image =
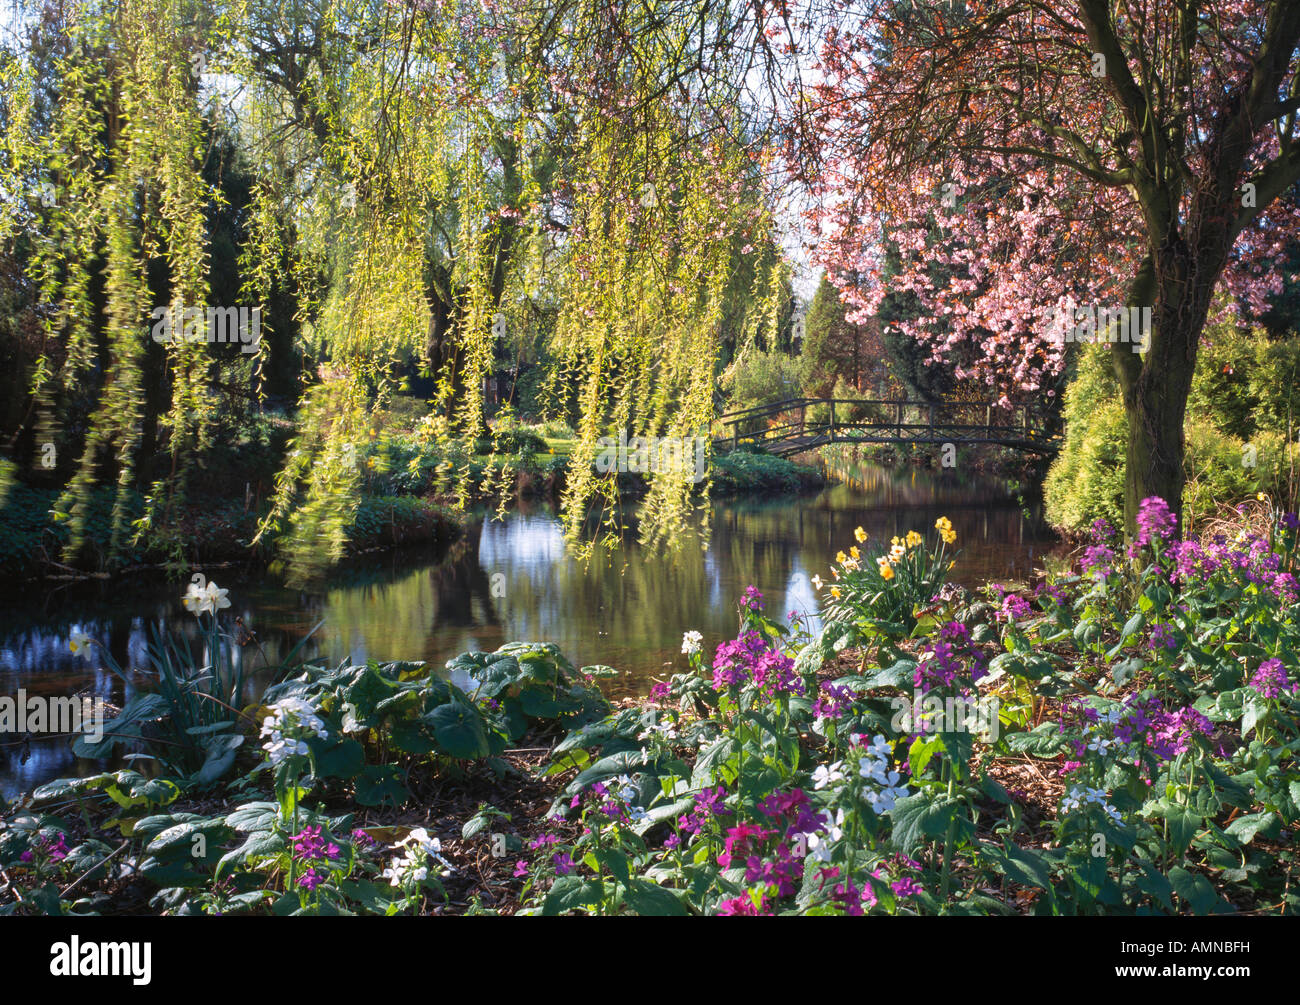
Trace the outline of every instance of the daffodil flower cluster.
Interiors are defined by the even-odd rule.
[[[218,587],[215,582],[209,581],[204,587],[192,582],[182,600],[185,609],[197,615],[204,613],[210,613],[214,614],[219,610],[228,608],[232,605],[227,596],[229,591]]]

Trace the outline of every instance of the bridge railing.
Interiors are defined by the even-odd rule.
[[[1007,411],[988,401],[937,402],[903,399],[793,398],[723,414],[715,422],[715,440],[738,446],[742,439],[764,442],[785,441],[800,437],[853,439],[844,433],[852,429],[869,430],[901,440],[934,438],[950,435],[956,440],[986,439],[1045,440],[1049,437],[1045,420],[1025,405]],[[813,421],[808,412],[815,405],[823,410],[827,417]],[[854,417],[864,411],[869,415],[864,418]]]

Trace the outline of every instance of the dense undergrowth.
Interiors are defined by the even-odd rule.
[[[684,671],[655,685],[648,701],[610,710],[593,685],[608,668],[573,669],[552,646],[528,644],[453,659],[447,681],[422,664],[294,668],[243,713],[236,693],[224,714],[192,728],[188,762],[150,742],[187,720],[177,701],[129,724],[124,734],[162,762],[154,777],[128,770],[53,782],[6,810],[0,837],[0,911],[19,912],[313,913],[466,911],[621,914],[1125,914],[1294,913],[1292,833],[1300,817],[1297,582],[1297,517],[1255,509],[1257,531],[1180,542],[1169,510],[1155,499],[1144,502],[1138,539],[1126,547],[1099,521],[1077,573],[1040,583],[1030,596],[991,586],[982,597],[945,584],[956,534],[940,519],[932,547],[916,532],[869,552],[860,530],[822,583],[825,628],[815,636],[770,618],[752,587],[740,601],[737,637],[706,649],[699,632],[683,636]],[[455,827],[421,806],[491,782],[531,787],[536,805],[504,809],[487,800],[461,812]],[[223,595],[213,586],[189,599],[215,632]],[[171,696],[211,687],[178,663]],[[549,752],[523,775],[516,755],[540,747]],[[1016,781],[1032,775],[1043,783],[1030,793]]]

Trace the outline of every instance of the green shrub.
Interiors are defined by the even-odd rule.
[[[1068,529],[1081,529],[1099,517],[1122,524],[1127,421],[1106,346],[1085,345],[1079,355],[1077,376],[1066,391],[1063,410],[1066,432],[1065,442],[1045,481],[1044,494],[1047,519],[1056,526]]]
[[[751,347],[741,353],[722,375],[721,383],[728,396],[727,411],[736,411],[798,397],[802,394],[804,366],[800,359],[780,352],[767,352]]]
[[[1261,329],[1244,333],[1229,324],[1209,326],[1198,359],[1185,421],[1185,519],[1189,526],[1225,504],[1233,504],[1263,489],[1287,501],[1294,498],[1291,473],[1296,449],[1289,445],[1296,414],[1300,414],[1300,394],[1295,379],[1300,373],[1300,345],[1293,341],[1272,343]],[[1127,421],[1107,346],[1090,345],[1080,348],[1077,375],[1065,393],[1065,442],[1044,483],[1047,520],[1065,530],[1081,530],[1099,516],[1116,523],[1122,520]]]
[[[1187,528],[1194,529],[1198,521],[1212,515],[1225,504],[1235,504],[1259,491],[1263,472],[1260,467],[1250,467],[1243,464],[1243,441],[1218,429],[1210,419],[1197,416],[1188,419],[1185,425],[1186,446],[1185,465],[1188,481],[1184,493],[1184,520]]]
[[[888,409],[879,405],[871,405],[843,404],[844,400],[858,402],[867,400],[869,396],[860,392],[842,376],[837,378],[831,396],[839,400],[835,407],[835,417],[837,422],[884,421],[888,418],[885,413]],[[807,419],[809,423],[829,423],[832,407],[828,404],[818,404],[808,408]]]
[[[824,479],[816,469],[797,464],[784,458],[742,450],[738,450],[714,458],[712,468],[713,493],[718,496],[752,491],[765,492],[796,492],[824,484]]]

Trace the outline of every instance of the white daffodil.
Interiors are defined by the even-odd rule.
[[[197,615],[206,608],[207,600],[206,589],[195,583],[190,583],[182,598],[182,602],[185,609]]]
[[[70,651],[74,654],[79,654],[86,650],[94,641],[91,637],[80,631],[73,631],[71,634],[69,644]]]
[[[228,590],[219,588],[215,582],[209,582],[204,592],[206,607],[209,612],[214,613],[219,610],[229,608],[232,604],[227,598]]]
[[[819,591],[823,587],[823,582],[819,575],[814,575],[811,580],[812,583],[815,589]]]

